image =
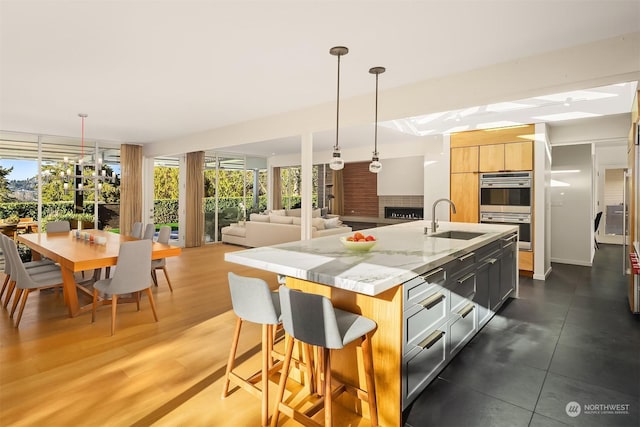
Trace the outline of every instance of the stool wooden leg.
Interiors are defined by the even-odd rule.
[[[332,427],[332,404],[331,381],[331,350],[327,348],[322,348],[323,356],[322,358],[324,362],[324,395],[325,417],[324,415],[325,423],[325,427]]]
[[[5,275],[5,277],[2,288],[0,291],[0,301],[6,289],[9,282],[10,277],[9,275]]]
[[[280,405],[283,399],[292,356],[293,350],[293,339],[290,335],[286,334],[285,345],[285,357],[282,370],[276,399],[276,403],[274,406],[274,412],[272,416],[271,423],[271,427],[276,427],[278,422],[279,415],[280,409]]]
[[[271,355],[270,338],[272,337],[270,325],[264,324],[262,326],[262,383],[261,416],[262,426],[268,426],[268,393],[269,371],[269,367],[272,362]]]
[[[224,384],[221,398],[224,399],[228,395],[228,391],[230,383],[230,374],[234,367],[236,353],[238,345],[242,323],[242,319],[238,317],[236,323],[235,330],[231,346],[227,366],[225,376],[225,380]]]
[[[371,342],[371,336],[368,334],[363,337],[362,345],[363,357],[367,391],[367,398],[369,406],[370,417],[371,425],[374,427],[378,427],[377,403],[373,365],[373,358]]]
[[[18,288],[15,295],[14,300],[10,313],[10,318],[13,318],[14,313],[17,307],[21,297],[24,291],[22,288]]]
[[[312,346],[308,344],[303,344],[303,351],[304,365],[306,376],[306,382],[309,388],[309,393],[312,394],[315,392],[315,380],[313,370],[313,366],[314,360],[312,356],[313,352]]]

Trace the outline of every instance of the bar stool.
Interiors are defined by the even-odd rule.
[[[285,357],[278,389],[277,400],[271,422],[271,427],[276,427],[280,411],[306,425],[321,425],[311,418],[324,405],[324,427],[332,426],[332,400],[343,392],[348,391],[367,403],[369,407],[371,426],[378,426],[377,408],[371,342],[371,335],[377,326],[373,320],[357,314],[334,308],[330,300],[323,296],[290,289],[281,285],[279,289],[283,324],[286,334],[285,349]],[[291,360],[294,340],[320,347],[322,358],[318,361],[324,375],[324,388],[320,399],[303,414],[283,402],[283,398]],[[332,391],[331,358],[331,349],[341,349],[357,339],[361,339],[364,366],[367,391],[345,384],[339,384],[338,388]]]
[[[228,277],[233,309],[237,317],[236,325],[227,365],[222,395],[223,400],[229,393],[230,381],[262,400],[261,413],[262,426],[268,426],[268,388],[269,376],[274,372],[280,369],[281,360],[274,364],[274,357],[281,359],[284,358],[273,350],[275,329],[280,323],[280,301],[278,293],[270,290],[266,282],[260,279],[240,276],[229,271]],[[234,372],[236,353],[243,321],[247,321],[262,325],[262,366],[260,371],[248,378],[242,378]],[[311,363],[305,363],[306,372],[310,387],[313,382],[312,378]],[[310,352],[305,345],[304,354],[306,360],[310,361]],[[261,381],[262,385],[261,389],[254,385]]]

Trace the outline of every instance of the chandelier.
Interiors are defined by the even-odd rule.
[[[96,155],[93,164],[85,162],[84,145],[84,141],[85,119],[89,116],[84,113],[77,114],[81,119],[81,150],[80,155],[77,161],[71,161],[65,155],[63,169],[55,176],[50,169],[43,171],[43,176],[47,179],[59,178],[63,183],[63,189],[66,195],[70,190],[80,193],[95,191],[99,194],[105,182],[114,183],[116,178],[115,171],[108,175],[104,167],[102,158]]]

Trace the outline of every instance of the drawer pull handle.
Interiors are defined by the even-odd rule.
[[[487,264],[491,264],[492,265],[496,263],[497,261],[497,259],[496,258],[492,258],[488,260],[487,259]]]
[[[426,310],[430,309],[441,301],[445,298],[444,294],[440,292],[439,292],[432,295],[421,302],[419,304],[423,306]]]
[[[476,253],[472,252],[459,258],[459,261],[463,261],[469,258],[474,256],[475,254]]]
[[[474,272],[470,273],[469,273],[462,278],[457,280],[458,284],[462,284],[463,283],[469,279],[475,276],[475,273]]]
[[[435,275],[444,271],[444,269],[442,268],[438,268],[436,269],[424,274],[422,277],[423,279],[427,280],[431,277]]]
[[[434,332],[426,338],[422,342],[418,344],[418,347],[420,347],[423,349],[428,349],[430,348],[446,334],[444,333],[446,332],[437,330]]]
[[[507,242],[516,238],[517,236],[517,234],[514,234],[506,238],[500,239],[504,242]]]
[[[514,243],[512,240],[511,242],[507,244],[504,246],[503,245],[503,249],[506,248],[507,248],[513,245]]]
[[[468,314],[472,312],[475,307],[476,306],[472,303],[471,303],[464,307],[461,311],[457,312],[459,313],[457,314],[461,316],[461,318],[465,318]]]

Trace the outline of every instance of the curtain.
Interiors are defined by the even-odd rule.
[[[121,165],[120,202],[120,233],[124,235],[130,234],[134,222],[142,221],[142,146],[125,144],[121,145]]]
[[[272,210],[277,210],[282,209],[282,188],[281,171],[281,167],[274,167],[272,175],[273,177],[273,194],[271,195],[272,201]]]
[[[344,215],[344,200],[343,177],[343,170],[332,170],[333,174],[332,178],[333,182],[333,193],[334,197],[332,207],[332,214],[340,215]]]
[[[203,171],[205,154],[203,151],[187,153],[186,162],[186,218],[185,241],[185,247],[198,247],[203,245],[204,241],[204,214],[203,209],[204,187],[204,175]]]

